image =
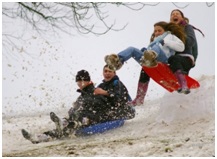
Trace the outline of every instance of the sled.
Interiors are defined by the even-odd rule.
[[[123,119],[119,120],[110,121],[102,123],[101,123],[89,126],[90,127],[83,128],[76,131],[76,135],[79,136],[83,136],[95,134],[102,133],[106,131],[114,129],[120,127],[124,125],[125,120],[121,120]]]
[[[171,92],[176,91],[180,88],[180,84],[179,84],[177,79],[171,70],[168,65],[160,62],[159,61],[157,65],[153,67],[149,67],[145,66],[142,67],[145,72],[156,82],[168,91]],[[200,86],[199,82],[187,75],[185,75],[187,83],[189,89],[194,89],[200,87]]]

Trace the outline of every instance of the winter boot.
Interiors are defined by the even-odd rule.
[[[130,106],[139,106],[143,104],[144,103],[144,99],[147,92],[149,81],[145,82],[146,83],[139,82],[138,85],[136,98],[132,101],[128,103]]]
[[[51,140],[51,137],[50,136],[43,133],[44,134],[41,134],[37,135],[38,143],[45,142],[47,142]]]
[[[68,125],[67,124],[67,128],[75,130],[80,128],[82,125],[82,123],[78,121],[70,121]]]
[[[50,119],[55,123],[57,132],[58,132],[58,137],[60,138],[62,135],[62,130],[63,128],[62,123],[58,116],[53,112],[50,112]]]
[[[157,66],[157,62],[156,57],[157,59],[157,53],[155,51],[151,50],[147,50],[143,52],[145,53],[144,54],[142,58],[141,59],[141,64],[148,67],[153,67]]]
[[[34,144],[36,144],[40,142],[35,140],[34,140],[32,135],[29,133],[24,129],[22,129],[21,132],[24,138],[30,141]]]
[[[189,94],[190,93],[190,89],[188,88],[187,83],[185,76],[182,72],[181,70],[177,70],[175,73],[175,75],[178,80],[178,81],[180,85],[182,87],[177,90],[179,94],[180,93]]]
[[[105,59],[106,64],[113,70],[119,70],[122,66],[123,64],[119,58],[117,54],[109,54],[111,55],[106,55],[104,61]]]

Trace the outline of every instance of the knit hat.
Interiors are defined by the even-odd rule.
[[[76,77],[76,82],[79,81],[90,81],[90,76],[88,72],[89,71],[83,70],[79,71],[78,70]]]

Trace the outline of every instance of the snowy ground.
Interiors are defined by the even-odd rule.
[[[39,133],[49,129],[53,129],[54,125],[49,118],[49,114],[44,114],[36,110],[34,116],[31,115],[10,117],[3,116],[2,123],[2,153],[3,157],[25,157],[29,156],[42,157],[51,157],[58,156],[67,157],[71,156],[84,157],[111,157],[115,156],[120,157],[143,157],[147,156],[151,157],[158,156],[174,156],[178,157],[187,156],[201,157],[203,156],[210,157],[215,156],[215,76],[203,76],[198,79],[201,85],[199,89],[193,91],[188,95],[181,95],[175,92],[173,93],[167,93],[160,99],[146,101],[144,105],[136,107],[137,114],[135,118],[126,122],[123,127],[113,130],[107,132],[102,134],[85,137],[74,137],[64,140],[58,140],[45,143],[33,144],[23,138],[20,131],[23,127],[31,132]],[[63,108],[61,112],[56,110],[59,116],[65,116],[67,109]]]

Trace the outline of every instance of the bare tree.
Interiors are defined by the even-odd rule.
[[[3,2],[2,5],[2,16],[12,19],[20,19],[26,22],[26,24],[32,27],[32,29],[42,35],[52,31],[54,33],[61,31],[72,36],[74,31],[77,31],[82,34],[86,34],[91,33],[97,35],[101,35],[106,34],[109,30],[118,31],[122,30],[128,25],[126,24],[120,28],[115,28],[115,20],[112,22],[107,20],[109,16],[109,12],[107,12],[106,8],[109,4],[111,6],[122,7],[126,7],[132,10],[138,11],[142,9],[148,5],[155,6],[160,3],[130,3],[114,2],[106,3],[84,2],[86,3],[78,2],[17,2],[13,3],[9,2]],[[21,34],[19,37],[8,33],[3,33],[3,47],[9,50],[8,46],[12,46],[16,49],[20,49],[15,43],[16,40],[23,40]],[[180,7],[178,3],[173,3],[176,7],[183,8],[187,7],[188,3],[185,5]],[[206,3],[209,8],[215,3]]]
[[[108,24],[105,19],[109,17],[108,12],[103,10],[107,5],[124,6],[129,8],[133,10],[139,10],[143,8],[147,4],[139,3],[96,3],[92,2],[88,3],[74,2],[57,2],[53,3],[49,2],[45,3],[41,2],[19,2],[17,3],[3,3],[3,9],[2,11],[3,15],[13,19],[20,18],[30,24],[34,29],[40,33],[47,31],[52,28],[54,30],[58,29],[68,34],[72,34],[71,33],[68,28],[72,28],[83,34],[94,33],[92,34],[101,35],[106,33],[110,30],[120,30],[125,29],[126,25],[119,29],[114,29],[115,21],[111,24]],[[104,26],[104,31],[99,32],[94,29],[101,24]],[[148,5],[153,5],[152,3]],[[158,4],[153,4],[156,5]]]

